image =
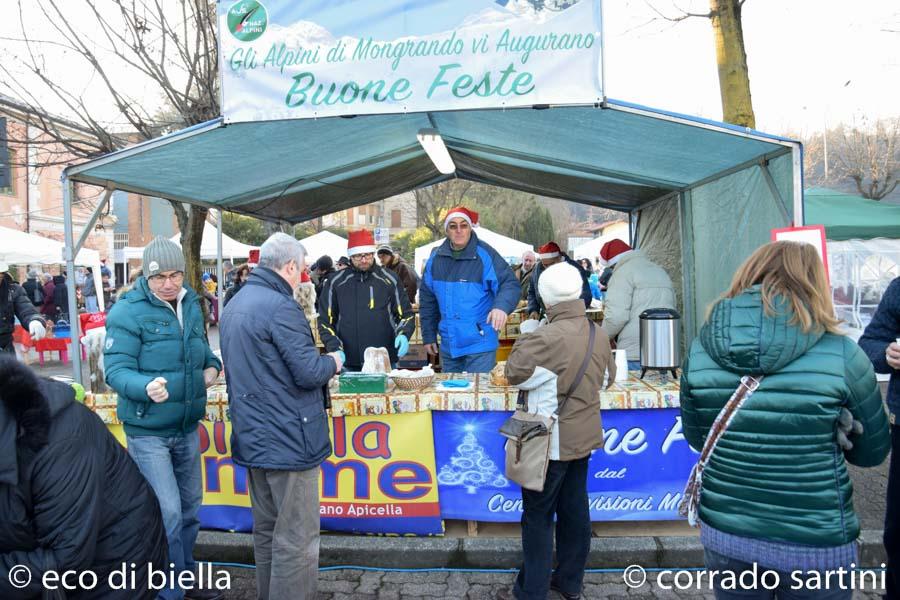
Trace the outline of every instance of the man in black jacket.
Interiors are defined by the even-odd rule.
[[[14,353],[13,338],[13,333],[15,325],[14,318],[18,318],[23,327],[27,329],[34,340],[38,340],[44,337],[46,333],[44,318],[36,309],[21,286],[13,282],[8,272],[10,267],[4,262],[0,262],[0,352]]]
[[[96,415],[75,400],[75,390],[65,383],[38,379],[28,368],[9,357],[0,357],[0,508],[0,598],[41,598],[43,577],[49,569],[58,573],[73,570],[82,575],[90,570],[96,577],[97,587],[67,591],[59,597],[74,599],[150,600],[158,593],[150,587],[148,564],[158,571],[168,571],[167,545],[157,498],[125,450]],[[110,586],[110,573],[125,563],[129,575],[123,582],[126,589],[115,589]]]
[[[874,315],[858,343],[870,358],[876,372],[890,375],[887,397],[887,404],[891,428],[892,450],[888,478],[886,508],[883,541],[888,559],[886,573],[886,599],[900,598],[900,422],[897,417],[900,413],[900,277],[893,280],[885,292]]]
[[[346,354],[346,367],[352,371],[359,371],[363,366],[365,348],[370,347],[386,347],[392,366],[408,351],[410,339],[415,329],[415,320],[407,294],[393,273],[375,264],[375,245],[371,231],[361,230],[349,234],[348,251],[352,266],[332,275],[323,288],[319,301],[319,333],[327,351],[343,350]]]
[[[324,386],[341,369],[343,358],[339,352],[321,356],[315,345],[309,323],[293,296],[304,269],[305,250],[300,242],[285,233],[275,233],[261,246],[258,264],[243,287],[223,311],[220,335],[232,424],[232,455],[234,462],[249,469],[258,598],[312,600],[316,597],[319,541],[319,466],[331,453],[327,415],[324,406]]]
[[[28,271],[28,279],[21,285],[27,297],[36,308],[42,306],[44,300],[42,287],[41,283],[38,279],[38,272],[33,269]]]

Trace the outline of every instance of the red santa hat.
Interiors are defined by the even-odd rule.
[[[257,267],[259,263],[260,249],[251,249],[249,252],[248,265],[251,269]]]
[[[478,220],[479,216],[477,212],[468,209],[462,206],[451,208],[445,218],[444,225],[445,232],[446,231],[450,221],[455,218],[462,218],[473,228],[478,227]]]
[[[561,249],[559,247],[554,241],[550,241],[538,248],[538,258],[543,260],[548,259],[559,257],[561,253]]]
[[[376,248],[374,238],[372,232],[365,229],[349,232],[348,247],[347,254],[351,257],[358,254],[374,253]]]
[[[617,263],[621,255],[632,250],[632,248],[625,242],[619,239],[614,239],[605,243],[600,250],[600,258],[606,266],[612,266]]]

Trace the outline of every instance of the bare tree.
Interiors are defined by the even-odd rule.
[[[443,219],[448,209],[460,205],[473,184],[467,181],[459,179],[453,179],[427,187],[414,190],[418,209],[419,221],[433,233],[436,238],[444,237]]]
[[[164,133],[207,121],[219,115],[216,31],[216,4],[214,0],[65,0],[18,0],[19,32],[0,54],[0,73],[9,89],[34,117],[32,124],[44,138],[61,147],[71,158],[86,159],[117,150],[128,144],[153,138]],[[172,201],[179,227],[189,283],[200,290],[200,247],[207,208]],[[64,51],[66,69],[83,69],[100,88],[117,113],[116,126],[101,118],[101,108],[86,101],[82,88],[61,83],[72,79],[63,77],[50,56]],[[167,108],[162,112],[129,94],[136,79],[148,82]],[[74,136],[55,120],[47,117],[46,98],[64,105],[81,135]],[[32,38],[25,15],[35,15],[54,32],[50,39]],[[8,65],[18,64],[26,71],[27,77],[14,72]],[[82,15],[91,15],[90,29],[77,25],[86,22]],[[115,131],[123,126],[130,132],[124,135]]]
[[[667,16],[648,2],[651,9],[664,19],[671,22],[676,22],[695,17],[710,19],[714,35],[723,119],[726,122],[755,129],[755,115],[753,111],[741,15],[745,0],[709,0],[709,13],[695,13],[679,10],[678,16]]]
[[[836,175],[840,178],[852,180],[859,194],[866,198],[880,200],[891,193],[897,187],[900,176],[900,118],[878,120],[871,126],[841,126],[835,131],[831,145]]]

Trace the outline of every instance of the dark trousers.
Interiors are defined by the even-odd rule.
[[[576,595],[581,594],[585,567],[590,547],[591,529],[587,490],[587,476],[589,456],[574,461],[550,461],[545,485],[542,493],[522,489],[523,511],[521,521],[524,562],[518,573],[513,591],[516,598],[542,600],[547,598],[550,585],[566,594]],[[554,515],[557,556],[557,567],[553,570]]]
[[[885,597],[890,600],[900,600],[900,425],[891,425],[891,431],[892,449],[891,454],[888,481],[883,541],[887,556],[886,592]]]

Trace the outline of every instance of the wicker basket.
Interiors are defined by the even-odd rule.
[[[398,389],[408,391],[414,391],[422,389],[430,385],[436,375],[432,374],[418,377],[391,377],[392,381],[394,382]]]

